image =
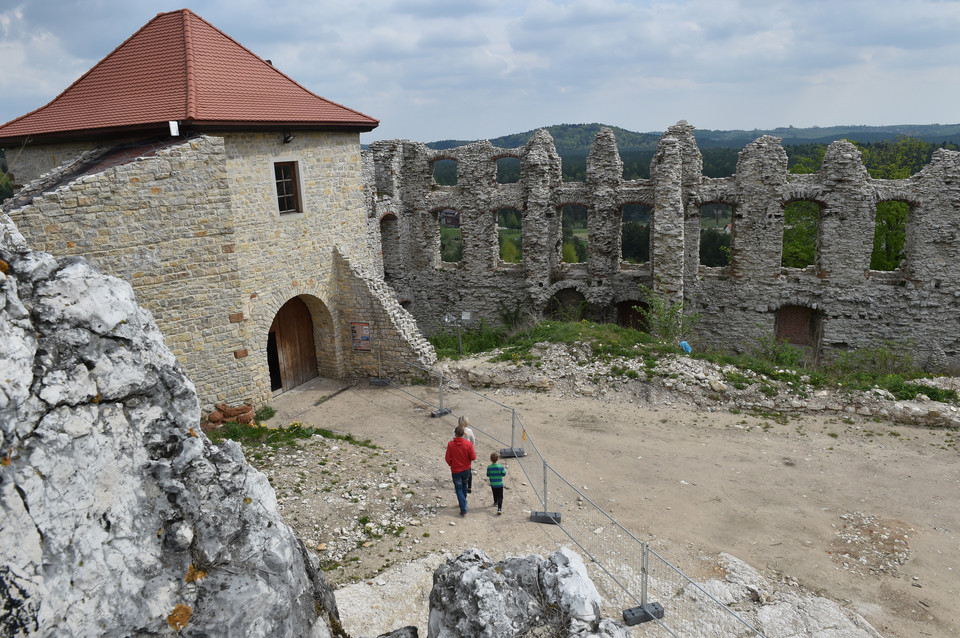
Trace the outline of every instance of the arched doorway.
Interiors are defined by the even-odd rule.
[[[585,317],[587,310],[587,304],[584,295],[575,289],[570,288],[557,291],[548,301],[545,314],[551,319],[562,321],[579,321]]]
[[[268,334],[267,355],[272,391],[281,390],[288,390],[318,376],[317,355],[314,338],[314,328],[311,313],[304,301],[296,297],[291,299],[282,306],[275,317]]]

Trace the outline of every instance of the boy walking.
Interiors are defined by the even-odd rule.
[[[490,456],[491,463],[487,468],[486,473],[492,490],[494,502],[498,509],[497,514],[502,516],[503,494],[503,480],[506,474],[506,470],[504,466],[498,463],[499,455],[497,452],[492,452]]]

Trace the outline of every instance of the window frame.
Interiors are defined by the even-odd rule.
[[[289,160],[285,161],[277,161],[273,162],[274,172],[274,183],[277,207],[280,215],[288,215],[302,213],[303,211],[298,165],[298,161]],[[286,200],[293,199],[293,208],[285,208]],[[286,169],[290,170],[290,175],[279,175]],[[289,184],[289,190],[285,187]]]

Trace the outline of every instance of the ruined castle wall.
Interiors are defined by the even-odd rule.
[[[660,140],[648,180],[622,181],[622,168],[612,132],[599,133],[589,157],[586,182],[562,183],[559,158],[548,133],[540,130],[524,148],[495,148],[487,141],[437,152],[415,142],[375,142],[370,152],[377,192],[368,208],[368,236],[378,236],[383,215],[394,216],[387,279],[427,333],[443,330],[442,315],[465,310],[496,324],[505,310],[520,307],[535,315],[544,313],[552,296],[576,291],[585,300],[590,318],[615,322],[617,304],[640,301],[639,283],[686,302],[689,311],[703,314],[694,340],[698,346],[746,351],[762,336],[776,331],[778,312],[792,305],[809,314],[810,349],[816,355],[893,340],[914,342],[917,360],[931,367],[960,367],[960,153],[939,150],[922,172],[906,180],[874,180],[868,176],[858,149],[848,142],[832,143],[817,174],[795,176],[787,172],[787,158],[778,138],[763,136],[742,150],[735,176],[715,180],[702,176],[702,160],[690,126],[683,122],[669,129]],[[814,201],[821,207],[815,264],[804,269],[781,268],[785,205],[796,200]],[[893,200],[910,204],[902,268],[889,273],[869,270],[877,202]],[[700,206],[713,201],[733,206],[730,266],[720,268],[699,266]],[[621,262],[621,205],[638,202],[652,207],[650,263],[636,265]],[[588,206],[588,263],[561,263],[560,206],[574,203]],[[523,264],[502,264],[497,257],[496,212],[502,206],[523,212]],[[462,262],[441,263],[436,211],[449,207],[460,211],[464,245]],[[438,186],[432,180],[432,162],[443,157],[458,161],[458,185]],[[505,156],[521,158],[521,178],[518,184],[496,184],[496,159]]]

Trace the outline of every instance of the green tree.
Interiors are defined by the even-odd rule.
[[[8,173],[5,172],[1,166],[0,169],[0,203],[13,196],[12,182]]]
[[[671,302],[665,293],[656,291],[640,283],[639,288],[645,299],[646,305],[638,305],[633,308],[642,316],[644,324],[648,329],[649,333],[663,343],[677,345],[689,335],[700,318],[700,313],[686,314],[683,301]]]
[[[857,144],[869,174],[876,179],[905,179],[917,172],[929,161],[936,146],[919,139],[907,137],[902,137],[892,142],[886,141],[867,144]],[[905,233],[909,207],[905,202],[885,201],[877,204],[875,230],[870,268],[874,270],[889,271],[899,268],[904,255]]]
[[[649,261],[649,253],[650,241],[649,224],[644,224],[633,221],[628,221],[623,223],[622,228],[622,245],[621,249],[622,255],[622,259],[630,263],[644,263]]]
[[[579,263],[578,252],[572,241],[570,242],[564,242],[562,246],[562,262],[567,263]]]
[[[506,208],[500,210],[498,213],[498,226],[502,228],[517,229],[521,229],[522,227],[518,211],[512,209]]]
[[[804,268],[815,263],[820,207],[816,202],[808,201],[795,201],[787,204],[784,208],[784,227],[782,261],[782,266],[790,268]]]
[[[518,247],[516,239],[506,239],[501,236],[500,239],[500,258],[503,262],[510,263],[519,263],[521,260],[521,251]]]
[[[10,174],[8,172],[8,167],[6,162],[6,158],[2,150],[0,150],[0,202],[2,202],[13,195],[12,179]]]
[[[700,255],[700,264],[711,267],[725,266],[729,264],[731,238],[729,234],[713,228],[708,228],[701,231],[699,256]]]
[[[881,271],[891,271],[900,267],[904,254],[906,222],[910,206],[903,202],[893,201],[884,201],[877,204],[875,231],[869,269]]]
[[[820,205],[812,201],[793,201],[784,206],[784,227],[781,266],[791,268],[804,268],[815,263],[820,209]],[[815,145],[803,145],[805,154],[797,156],[794,160],[790,172],[796,174],[815,173],[821,165],[826,148],[822,143]]]
[[[461,229],[459,228],[440,225],[441,247],[441,260],[445,262],[458,262],[462,260],[463,250]]]

